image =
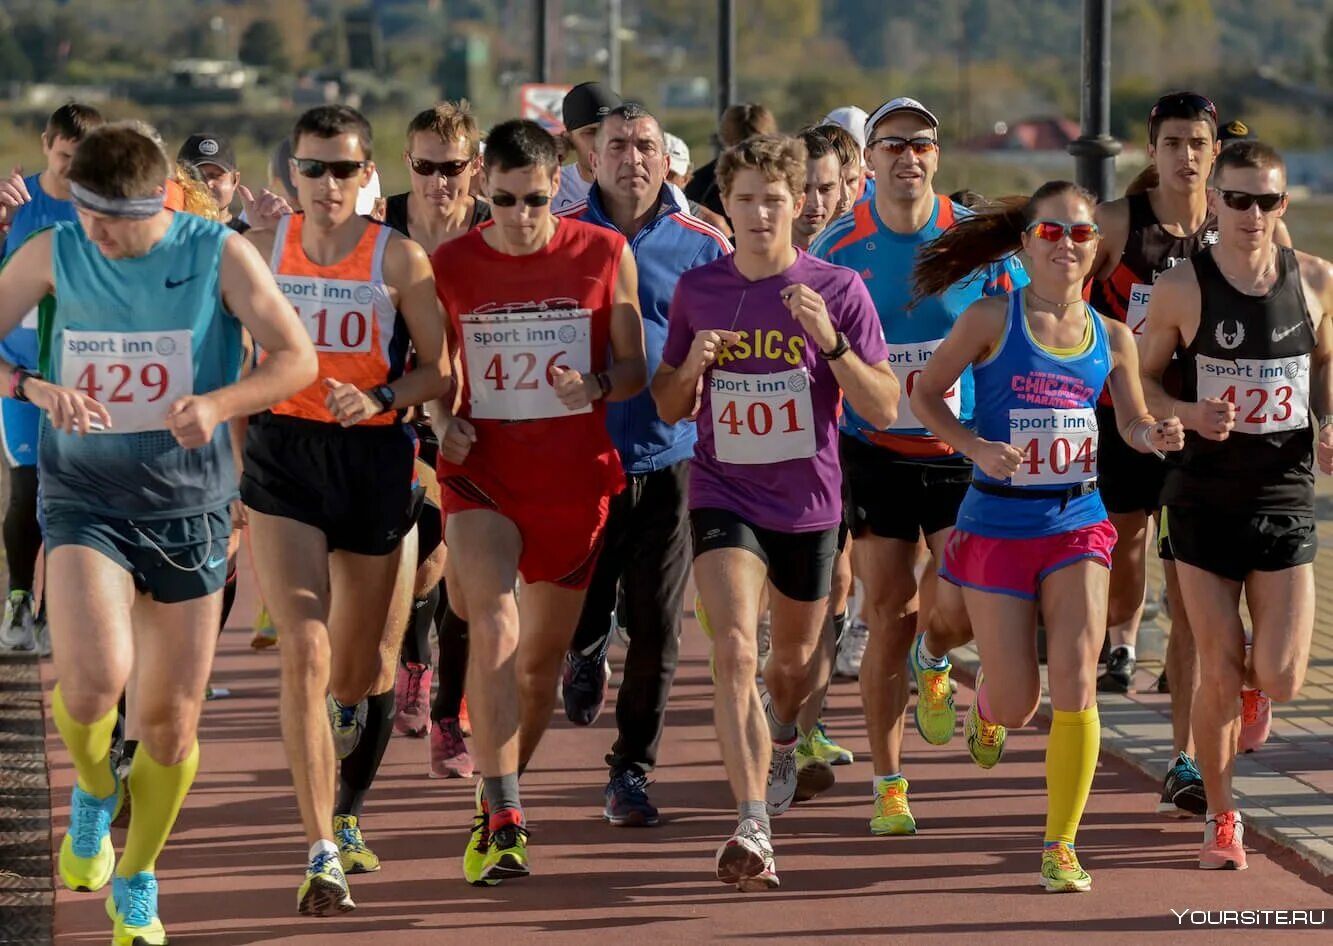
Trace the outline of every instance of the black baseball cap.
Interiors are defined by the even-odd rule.
[[[567,130],[575,130],[586,126],[600,123],[610,111],[622,105],[623,101],[620,95],[601,83],[593,81],[582,83],[573,87],[565,96],[562,106],[562,120]]]
[[[210,133],[197,133],[189,137],[177,153],[177,161],[192,166],[211,164],[230,172],[237,170],[234,151],[229,141],[218,135]]]

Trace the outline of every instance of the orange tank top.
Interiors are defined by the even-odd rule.
[[[406,328],[393,303],[383,277],[383,257],[393,230],[373,221],[350,254],[332,265],[320,265],[309,260],[302,247],[303,214],[284,215],[276,230],[270,266],[280,289],[294,308],[315,345],[320,369],[315,383],[272,408],[273,413],[328,423],[337,423],[325,403],[328,390],[324,380],[333,379],[366,390],[392,381],[402,375],[410,341]],[[389,411],[362,422],[361,426],[400,423],[399,412]]]

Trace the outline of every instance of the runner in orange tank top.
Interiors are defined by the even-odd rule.
[[[303,213],[279,218],[274,227],[259,213],[246,237],[269,257],[277,282],[314,342],[321,368],[316,383],[251,421],[246,435],[242,498],[248,508],[254,559],[261,592],[282,640],[282,729],[310,853],[298,900],[300,913],[317,915],[354,909],[343,871],[377,870],[379,861],[364,845],[358,823],[359,805],[392,730],[394,657],[408,613],[415,562],[413,492],[416,441],[402,409],[448,394],[450,381],[442,318],[426,251],[408,239],[355,212],[356,193],[373,173],[371,128],[359,113],[344,106],[322,106],[304,113],[294,128],[291,165]],[[337,815],[334,800],[334,755],[343,761]],[[409,343],[416,351],[416,367],[404,370]]]
[[[495,220],[447,244],[432,257],[439,289],[461,357],[463,390],[453,413],[431,406],[439,442],[449,601],[469,626],[468,700],[480,773],[476,823],[464,857],[464,878],[477,885],[528,875],[525,829],[517,779],[550,720],[559,670],[579,618],[612,495],[623,489],[624,473],[605,426],[605,400],[625,400],[644,388],[646,372],[635,263],[622,234],[549,213],[559,183],[555,141],[534,122],[514,120],[491,129],[483,161]],[[520,613],[513,586],[523,580]]]

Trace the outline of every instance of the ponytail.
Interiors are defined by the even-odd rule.
[[[1155,164],[1149,164],[1130,182],[1125,191],[1125,197],[1144,193],[1159,186],[1160,182],[1160,176]]]

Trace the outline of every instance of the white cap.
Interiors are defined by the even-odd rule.
[[[934,129],[938,129],[940,124],[936,116],[917,100],[906,97],[899,97],[888,101],[878,107],[864,123],[864,134],[868,139],[877,124],[891,114],[898,112],[912,112],[925,119]]]
[[[691,162],[691,155],[688,145],[680,138],[672,134],[664,132],[665,147],[669,160],[669,169],[671,173],[683,175],[688,172]]]
[[[380,181],[377,170],[374,170],[368,184],[360,189],[357,196],[355,211],[358,215],[369,215],[373,212],[376,202],[381,195]]]
[[[821,124],[836,124],[849,132],[860,147],[864,148],[866,139],[866,127],[867,113],[862,109],[856,106],[842,106],[834,109],[824,117]]]

